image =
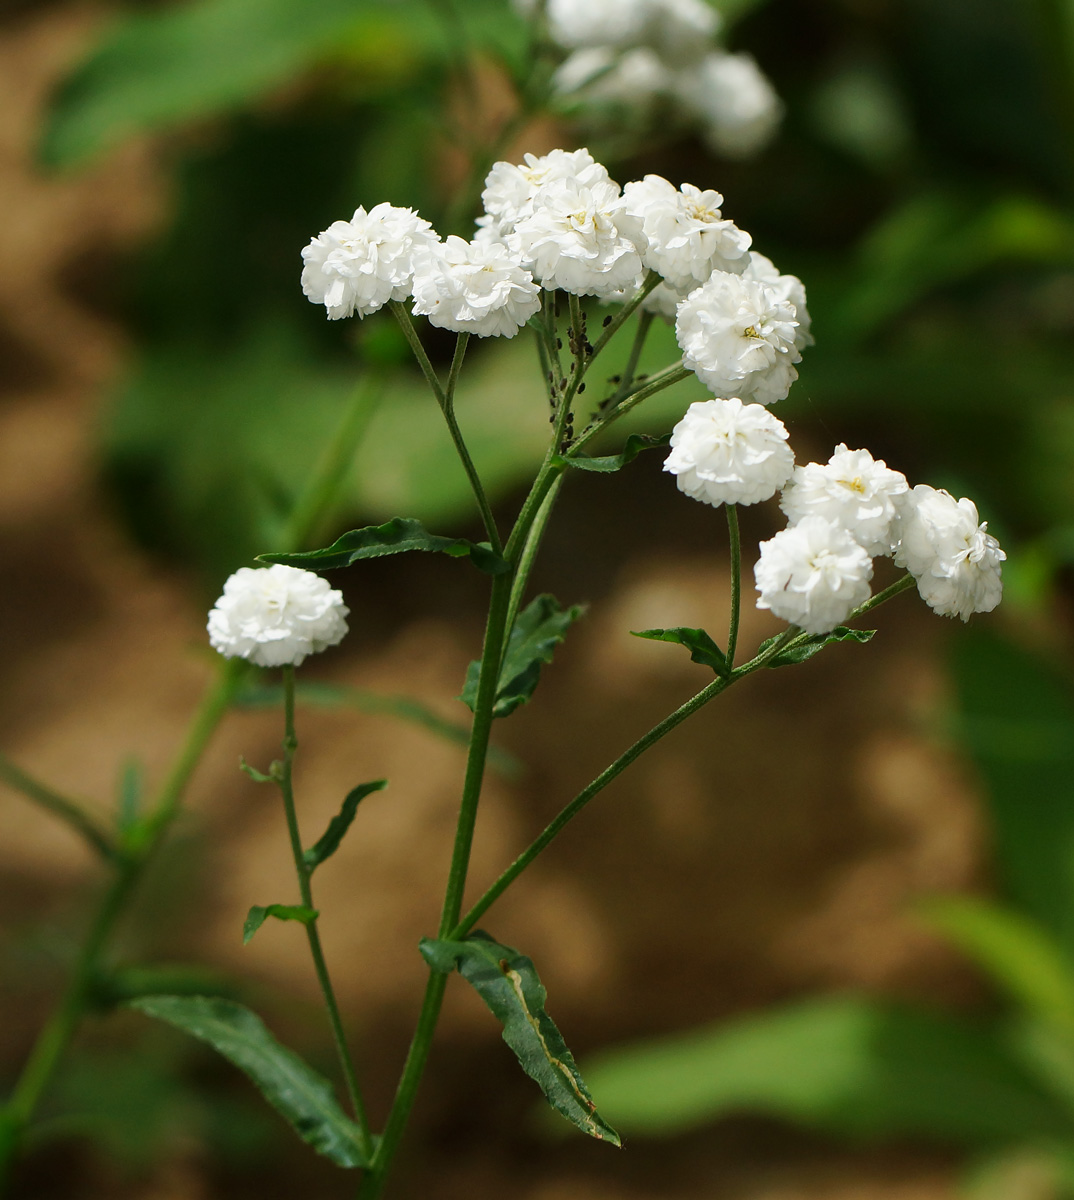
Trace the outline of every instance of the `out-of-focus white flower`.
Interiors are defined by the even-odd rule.
[[[828,633],[847,618],[854,609],[869,598],[873,564],[868,554],[847,531],[818,516],[808,516],[760,544],[760,558],[755,566],[755,580],[760,595],[756,607],[770,610],[777,616],[811,634]]]
[[[649,243],[644,260],[647,267],[657,271],[673,289],[682,291],[703,284],[716,270],[742,274],[749,264],[750,236],[721,215],[722,195],[714,190],[702,191],[693,185],[684,183],[679,190],[661,176],[649,173],[642,180],[626,183],[624,190],[625,207],[639,218]]]
[[[311,241],[302,251],[304,267],[301,278],[303,293],[311,302],[324,304],[331,320],[355,315],[364,317],[374,313],[390,300],[403,301],[410,293],[414,253],[420,247],[436,243],[437,237],[430,224],[410,209],[399,208],[383,202],[369,211],[360,206],[349,221],[337,221]]]
[[[427,316],[433,325],[459,332],[468,332],[480,337],[493,336],[513,337],[540,308],[540,289],[503,244],[492,241],[468,242],[459,237],[449,236],[446,241],[425,250],[417,257],[413,282],[414,314]]]
[[[774,135],[782,115],[782,106],[772,86],[750,54],[730,54],[717,51],[707,55],[697,66],[683,71],[675,78],[675,94],[684,108],[700,119],[706,139],[716,152],[731,158],[745,158],[759,151]]]
[[[795,333],[795,342],[799,350],[815,344],[811,332],[811,320],[806,304],[806,292],[803,283],[797,276],[780,273],[770,258],[754,250],[750,254],[750,262],[744,273],[746,278],[762,282],[781,299],[793,304],[798,324]]]
[[[767,405],[785,397],[797,376],[794,366],[802,357],[795,343],[797,323],[794,306],[763,283],[725,272],[715,272],[706,283],[689,294],[677,309],[676,336],[684,355],[684,363],[718,396],[733,396]]]
[[[652,6],[647,34],[650,43],[661,55],[668,64],[680,68],[693,62],[705,55],[720,25],[720,17],[716,10],[704,0],[655,0]]]
[[[839,444],[827,464],[810,463],[796,467],[779,504],[792,525],[811,515],[819,516],[846,529],[870,555],[886,555],[892,552],[895,542],[894,527],[909,490],[905,476],[888,468],[882,460],[875,460],[866,449],[850,451],[845,444]]]
[[[478,220],[481,227],[495,227],[499,235],[512,232],[519,220],[532,214],[534,196],[541,186],[560,180],[572,180],[584,186],[609,179],[606,168],[595,161],[585,148],[573,151],[556,149],[541,157],[526,153],[522,164],[513,164],[503,161],[495,163],[486,178],[482,199],[486,215]]]
[[[240,568],[225,583],[223,593],[209,614],[207,627],[212,647],[226,657],[240,657],[264,667],[301,664],[307,656],[338,643],[347,632],[346,617],[349,611],[339,590],[331,589],[326,580],[310,571],[278,564],[267,568]]]
[[[554,73],[553,87],[561,95],[574,95],[588,103],[637,112],[647,111],[656,99],[670,90],[672,79],[671,73],[657,54],[644,46],[620,53],[608,46],[582,48],[570,54]]]
[[[910,494],[898,526],[900,538],[895,554],[895,564],[906,568],[917,580],[920,595],[933,610],[942,615],[958,616],[965,622],[973,612],[990,612],[1002,599],[1001,565],[1006,556],[995,537],[987,533],[987,523],[980,523],[976,506],[967,498],[956,500],[948,492],[918,484]]]
[[[602,46],[625,47],[641,43],[652,18],[654,5],[653,0],[585,0],[584,4],[576,0],[548,0],[546,11],[551,38],[564,48],[571,49],[587,46]]]
[[[607,297],[632,284],[642,267],[642,255],[647,243],[640,221],[626,210],[617,184],[605,179],[586,184],[577,180],[559,179],[540,186],[532,198],[532,214],[518,221],[515,227],[521,259],[546,289],[559,288],[574,294]]]
[[[713,506],[724,504],[753,504],[770,498],[785,484],[793,469],[794,455],[787,442],[788,434],[782,423],[758,404],[745,405],[738,397],[691,403],[685,416],[674,428],[670,443],[671,451],[662,468],[676,475],[677,488],[693,498]]]

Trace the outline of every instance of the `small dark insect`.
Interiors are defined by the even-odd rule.
[[[606,328],[610,325],[613,319],[612,315],[607,315],[604,319],[602,323],[602,327]]]

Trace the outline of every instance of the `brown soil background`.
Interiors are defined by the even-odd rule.
[[[929,717],[944,696],[940,658],[948,626],[905,597],[881,617],[882,634],[867,653],[837,649],[803,670],[754,679],[669,738],[599,800],[484,923],[535,958],[550,992],[552,1011],[579,1058],[594,1047],[714,1020],[806,994],[854,987],[957,1006],[980,1000],[972,975],[908,914],[915,896],[971,886],[982,878],[983,834],[967,768],[929,732]],[[149,147],[128,149],[87,174],[45,179],[31,165],[31,144],[47,88],[82,47],[101,15],[92,8],[54,4],[7,16],[0,30],[0,550],[3,749],[27,769],[81,796],[109,797],[124,756],[136,752],[159,779],[209,676],[199,605],[190,580],[145,561],[118,530],[98,486],[94,436],[104,392],[124,363],[123,331],[78,301],[71,272],[145,236],[161,218],[165,196]],[[722,626],[727,583],[711,515],[667,504],[667,480],[641,469],[625,482],[578,487],[538,585],[593,604],[530,705],[498,734],[527,768],[519,780],[490,782],[471,877],[480,888],[612,756],[697,688],[699,670],[672,649],[631,640],[625,630],[664,624]],[[918,1146],[851,1149],[759,1120],[738,1120],[668,1142],[633,1141],[622,1154],[577,1138],[551,1142],[530,1120],[534,1097],[478,1001],[454,985],[393,1195],[457,1197],[505,1193],[531,1200],[932,1200],[955,1195],[956,1156]],[[318,879],[327,952],[363,1058],[374,1115],[385,1110],[419,1001],[424,971],[414,943],[434,928],[462,766],[460,750],[388,718],[317,712],[301,728],[299,790],[307,829],[320,828],[355,780],[388,776],[392,789],[368,802],[355,833]],[[279,812],[235,767],[239,754],[258,764],[273,757],[279,735],[275,715],[231,716],[199,772],[176,844],[162,868],[181,881],[186,918],[154,926],[161,889],[149,888],[120,948],[131,957],[196,960],[261,984],[272,1021],[324,1053],[304,944],[291,927],[268,927],[244,950],[238,934],[248,905],[276,899],[290,871]],[[425,612],[414,615],[410,567],[391,564],[348,592],[354,635],[313,672],[373,689],[408,692],[460,720],[455,694],[480,632],[455,589],[447,614],[432,603],[456,565],[422,563]],[[129,1179],[79,1148],[44,1153],[23,1169],[21,1196],[154,1200],[349,1195],[350,1184],[289,1146],[270,1170],[225,1171],[195,1144],[182,1144],[149,1174]],[[25,929],[51,924],[71,941],[98,882],[94,866],[74,836],[9,791],[0,792],[0,895],[7,948],[19,954]],[[13,1075],[48,1007],[57,971],[17,965],[2,976],[5,1032],[0,1073]],[[744,649],[773,630],[762,615],[746,608]],[[88,1040],[124,1037],[121,1021],[89,1023]],[[750,513],[745,537],[769,536],[772,513]],[[660,550],[630,550],[624,531]],[[598,533],[600,561],[579,551]]]

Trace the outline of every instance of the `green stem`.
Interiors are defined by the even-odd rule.
[[[628,394],[625,399],[609,412],[601,416],[576,438],[567,452],[568,456],[578,453],[582,448],[619,419],[645,400],[665,389],[689,377],[693,373],[679,363],[675,363],[647,380],[639,387]]]
[[[103,858],[110,861],[116,859],[117,849],[114,839],[86,809],[81,803],[64,796],[24,772],[4,755],[0,753],[0,780],[39,806],[62,820],[83,837],[86,842]]]
[[[621,376],[618,389],[612,400],[612,404],[618,404],[629,394],[645,342],[654,320],[654,314],[644,310],[640,315],[638,325],[627,363]]]
[[[531,572],[552,511],[565,478],[563,474],[559,474],[553,481],[539,508],[520,552],[510,598],[506,629],[511,630],[525,594]]]
[[[493,709],[499,681],[499,669],[506,636],[506,622],[512,577],[509,573],[494,577],[481,661],[479,681],[471,737],[455,839],[439,927],[438,936],[443,937],[457,922],[461,911],[493,717]],[[393,1104],[376,1152],[372,1170],[365,1173],[358,1194],[360,1200],[374,1200],[382,1191],[388,1171],[407,1123],[431,1047],[446,984],[446,977],[431,971],[421,1012]]]
[[[392,301],[391,308],[442,411],[458,456],[465,472],[480,513],[487,537],[494,552],[498,554],[502,552],[502,544],[488,499],[457,422],[454,411],[454,396],[469,337],[467,333],[459,333],[445,391],[413,325],[410,315],[403,303]]]
[[[731,610],[726,653],[727,666],[733,669],[739,630],[741,598],[741,550],[739,525],[736,504],[725,505],[729,533],[731,572]]]
[[[353,1060],[349,1050],[337,1001],[331,982],[316,921],[313,917],[305,927],[315,971],[325,1004],[342,1072],[357,1124],[360,1148],[368,1161],[372,1159],[373,1143],[366,1111]],[[309,909],[315,909],[310,878],[310,871],[305,861],[293,792],[293,760],[297,745],[294,714],[295,700],[294,665],[283,666],[284,712],[285,716],[284,755],[279,783],[302,904]]]

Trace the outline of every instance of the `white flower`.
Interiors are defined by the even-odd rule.
[[[811,634],[828,633],[847,618],[854,609],[869,598],[873,564],[868,554],[846,531],[817,516],[808,516],[760,544],[760,558],[755,566],[755,580],[760,595],[756,607],[770,610],[777,616]]]
[[[696,67],[682,72],[676,78],[675,92],[682,106],[701,120],[706,139],[715,151],[728,157],[745,158],[759,151],[773,137],[782,115],[782,106],[771,84],[761,71],[753,57],[747,54],[729,54],[719,51],[706,56]]]
[[[348,614],[341,592],[331,588],[325,579],[309,571],[278,564],[267,568],[241,568],[226,580],[223,593],[210,613],[207,626],[212,646],[226,657],[240,657],[264,667],[301,664],[307,656],[338,643],[347,631],[345,618]]]
[[[695,61],[709,50],[711,41],[720,26],[720,17],[716,10],[704,0],[654,0],[651,11],[648,34],[650,44],[671,64],[681,67]]]
[[[413,282],[414,314],[428,316],[431,325],[476,335],[513,337],[540,308],[540,289],[503,244],[488,240],[468,243],[460,237],[450,236],[446,241],[425,250],[417,257]]]
[[[588,103],[643,113],[650,108],[656,98],[667,93],[671,87],[672,75],[657,54],[645,47],[640,47],[620,53],[610,47],[600,46],[575,50],[556,70],[553,79],[554,89],[562,95],[576,95]]]
[[[585,148],[569,152],[558,148],[541,157],[526,153],[522,165],[501,161],[495,163],[486,178],[482,199],[486,215],[477,222],[482,227],[495,228],[498,234],[511,233],[519,220],[532,214],[534,197],[540,186],[560,180],[573,180],[583,185],[608,180],[608,173],[605,167],[594,160]]]
[[[586,46],[610,46],[623,47],[637,44],[642,41],[652,16],[654,0],[549,0],[546,10],[551,38],[565,48],[571,49]]]
[[[768,499],[785,484],[793,469],[794,456],[787,442],[788,434],[782,423],[759,405],[745,405],[739,398],[694,402],[673,431],[670,443],[671,451],[662,468],[676,475],[678,489],[704,503],[717,506],[723,503],[749,505]]]
[[[766,284],[724,272],[715,272],[707,283],[691,292],[677,310],[676,335],[684,356],[684,363],[718,396],[735,395],[764,405],[784,398],[798,375],[793,365],[802,357],[794,341],[797,325],[794,306]]]
[[[779,505],[793,525],[808,516],[819,516],[847,530],[870,555],[886,555],[892,552],[896,538],[894,527],[909,490],[905,476],[888,468],[882,460],[875,460],[866,449],[850,451],[845,444],[840,444],[826,465],[811,463],[796,467]]]
[[[750,253],[750,262],[744,273],[746,278],[762,282],[782,300],[790,302],[794,307],[798,324],[795,333],[795,343],[799,350],[815,344],[811,332],[811,320],[806,304],[806,292],[802,281],[796,276],[789,274],[781,274],[768,257],[754,250]]]
[[[532,214],[520,220],[515,227],[521,257],[545,289],[560,288],[573,294],[606,297],[632,284],[641,269],[646,240],[640,221],[626,210],[617,184],[605,179],[586,184],[576,179],[558,179],[539,187],[532,198]]]
[[[1006,556],[995,537],[987,533],[987,523],[980,523],[976,506],[967,497],[957,501],[947,492],[918,484],[910,494],[899,524],[900,541],[895,554],[895,564],[906,568],[917,580],[920,595],[933,610],[942,615],[959,616],[965,622],[973,612],[991,612],[1000,602],[1002,595],[1001,566]]]
[[[714,190],[703,191],[688,183],[677,189],[660,175],[648,174],[643,180],[626,183],[624,197],[627,208],[639,218],[649,243],[644,260],[646,266],[658,272],[673,289],[683,291],[704,283],[716,270],[742,274],[749,264],[750,236],[721,215],[722,195]]]
[[[337,221],[311,241],[302,251],[304,266],[301,278],[303,292],[311,302],[324,304],[330,319],[348,317],[355,313],[362,318],[375,312],[390,300],[403,300],[409,295],[414,253],[418,247],[435,243],[438,238],[430,225],[412,210],[395,207],[385,202],[367,212],[360,206],[349,221]]]

